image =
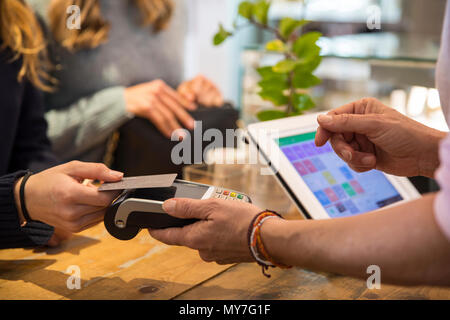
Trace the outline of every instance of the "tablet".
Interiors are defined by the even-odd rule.
[[[407,178],[389,175],[377,170],[361,173],[355,172],[342,160],[337,156],[329,143],[322,147],[316,147],[314,141],[318,126],[317,119],[317,113],[258,123],[249,125],[248,131],[251,142],[256,145],[260,153],[270,165],[278,180],[293,201],[306,218],[319,219],[333,218],[350,216],[364,213],[421,197],[419,193]]]

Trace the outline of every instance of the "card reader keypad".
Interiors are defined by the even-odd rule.
[[[246,202],[250,202],[248,197],[245,195],[238,192],[233,191],[225,189],[217,188],[216,188],[215,192],[212,197],[214,198],[226,200],[230,200]]]

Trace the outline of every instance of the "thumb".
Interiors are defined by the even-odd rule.
[[[163,203],[163,207],[164,211],[173,216],[178,218],[185,219],[199,219],[206,220],[209,214],[209,210],[208,201],[201,200],[187,199],[169,199]]]
[[[330,132],[335,133],[344,133],[349,132],[361,134],[368,135],[380,129],[381,122],[376,119],[374,115],[347,114],[343,114],[337,115],[327,114],[329,115],[319,115],[317,119],[320,126]]]
[[[73,161],[65,165],[65,172],[69,175],[77,178],[86,179],[98,180],[108,182],[113,182],[122,180],[123,176],[123,173],[109,169],[106,165],[99,163],[89,163],[77,161]]]

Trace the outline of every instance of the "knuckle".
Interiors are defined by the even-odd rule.
[[[361,101],[362,104],[367,105],[375,103],[377,100],[375,98],[371,97],[364,97],[366,98],[362,98]]]
[[[185,217],[193,217],[194,215],[194,210],[188,201],[184,200],[179,200],[180,206],[181,211],[187,216]]]
[[[382,114],[372,114],[368,116],[368,124],[369,124],[373,126],[379,126],[383,125],[387,122],[394,120],[395,119],[391,119]]]
[[[220,208],[223,203],[221,200],[217,199],[212,199],[208,200],[208,208],[213,211],[218,210],[216,209]]]
[[[108,170],[108,169],[106,165],[102,163],[95,163],[97,164],[93,164],[95,165],[95,169],[99,171],[103,171]]]
[[[200,249],[202,246],[203,241],[201,241],[200,237],[199,237],[195,235],[189,235],[186,237],[186,241],[189,247],[195,249]]]
[[[191,234],[187,234],[185,237],[183,242],[182,245],[184,245],[190,248],[195,249],[199,249],[199,245],[198,247],[199,242],[198,238],[194,236]]]
[[[164,89],[165,85],[165,83],[161,80],[157,80],[155,84],[155,89],[160,92],[161,91]]]
[[[55,190],[55,194],[57,195],[59,202],[66,203],[70,203],[74,198],[74,196],[70,189],[71,188],[59,188],[57,187],[53,190]]]
[[[62,218],[67,222],[71,223],[76,221],[77,220],[77,216],[74,211],[70,210],[71,209],[67,209],[61,213]]]
[[[350,114],[345,113],[339,116],[340,120],[340,121],[344,126],[348,124],[350,120]]]
[[[77,160],[72,160],[74,161],[70,161],[67,165],[68,168],[71,169],[72,169],[82,166],[83,164],[82,162]]]
[[[69,165],[74,166],[78,166],[82,164],[82,162],[78,160],[72,160],[74,161],[70,161],[69,164]]]

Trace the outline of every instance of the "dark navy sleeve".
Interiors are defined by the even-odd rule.
[[[11,248],[17,248],[41,246],[47,244],[54,232],[54,228],[40,222],[34,222],[28,223],[25,227],[21,227],[14,197],[14,186],[17,180],[27,172],[25,171],[19,171],[17,172],[0,177],[0,249]]]
[[[44,109],[42,101],[41,93],[29,83],[25,83],[22,100],[21,111],[15,140],[11,158],[9,172],[13,172],[20,170],[28,169],[34,172],[38,172],[58,164],[58,161],[52,152],[50,142],[47,136],[47,124],[44,115]]]

